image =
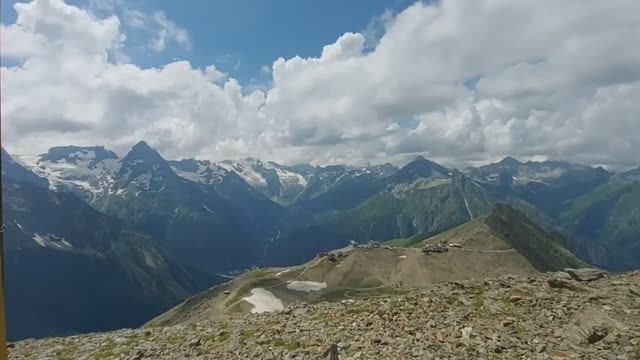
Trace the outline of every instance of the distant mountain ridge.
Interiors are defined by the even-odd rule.
[[[103,252],[118,249],[112,256],[126,266],[121,274],[131,271],[148,281],[161,281],[171,285],[167,295],[157,295],[162,301],[147,303],[151,310],[191,293],[202,278],[214,282],[220,274],[236,274],[254,266],[287,266],[308,261],[319,253],[351,244],[393,241],[398,244],[413,244],[490,215],[496,206],[507,204],[550,231],[566,234],[561,244],[592,264],[618,271],[639,268],[640,202],[637,196],[640,183],[640,169],[614,174],[602,169],[560,161],[522,162],[510,156],[497,163],[462,170],[450,169],[419,156],[400,168],[387,164],[368,166],[315,166],[307,164],[288,166],[252,158],[214,162],[194,159],[168,160],[144,141],[137,144],[122,158],[101,146],[84,147],[68,146],[56,147],[37,157],[21,156],[14,160],[2,150],[3,177],[9,175],[14,183],[37,188],[43,199],[74,199],[65,201],[111,220],[110,225],[101,225],[100,241],[91,237],[93,222],[80,216],[74,218],[78,231],[87,233],[86,240],[94,244],[90,252]],[[27,227],[25,219],[17,221],[30,233],[25,238],[17,225],[11,225],[8,236],[19,243],[24,242],[44,254],[67,254],[66,250],[79,248],[81,236],[61,234],[52,229],[63,225],[48,222],[43,214]],[[171,264],[169,274],[147,268],[144,252],[131,251],[137,247],[148,249],[147,254],[158,254],[159,263]],[[17,210],[21,195],[32,202],[41,201],[22,194],[11,199]],[[56,211],[52,203],[43,202],[43,210]],[[121,286],[131,286],[125,281],[117,280]],[[154,256],[146,257],[152,263],[156,263]],[[519,250],[537,252],[526,247]]]
[[[5,274],[6,280],[8,335],[10,339],[47,336],[114,329],[124,326],[136,326],[188,296],[217,282],[217,279],[179,264],[169,253],[148,235],[127,227],[124,222],[97,211],[72,193],[67,191],[53,192],[36,176],[13,161],[3,150],[3,199],[5,231]]]
[[[606,182],[612,174],[600,167],[596,168],[573,164],[563,161],[548,161],[538,162],[530,161],[523,163],[512,157],[507,157],[500,162],[486,165],[475,168],[468,168],[463,171],[466,175],[494,190],[508,193],[527,201],[547,212],[555,215],[569,206],[570,201],[593,188]]]
[[[435,233],[483,214],[497,201],[510,203],[547,225],[559,226],[570,231],[575,227],[551,219],[567,218],[563,214],[570,211],[574,200],[609,182],[613,175],[604,169],[572,164],[564,161],[523,162],[509,156],[499,162],[461,171],[449,169],[420,156],[399,169],[389,164],[357,167],[340,165],[322,166],[303,165],[287,166],[252,158],[215,162],[191,159],[167,161],[145,142],[139,142],[123,159],[101,146],[85,147],[71,146],[55,147],[32,162],[31,169],[39,176],[47,180],[51,189],[74,192],[98,209],[123,218],[131,216],[122,211],[138,193],[163,197],[164,185],[181,187],[179,198],[192,197],[202,191],[216,198],[215,203],[228,202],[228,206],[242,208],[240,218],[259,218],[258,213],[267,214],[270,219],[258,221],[254,234],[252,262],[258,261],[262,255],[283,247],[297,236],[309,236],[323,242],[325,247],[351,240],[363,241],[410,236],[415,233]],[[640,178],[637,169],[613,177],[633,181]],[[191,205],[206,212],[213,204]],[[354,230],[342,231],[348,222],[355,226]],[[442,213],[440,220],[423,214]],[[408,218],[399,210],[404,207],[411,214]],[[339,225],[331,217],[344,218]],[[162,217],[169,221],[170,209]],[[251,209],[270,209],[265,212]],[[236,220],[237,227],[244,220]],[[323,227],[333,228],[327,233]],[[343,234],[336,237],[336,229]],[[443,206],[451,210],[442,212]]]
[[[113,152],[106,149],[102,146],[78,147],[80,146],[59,146],[49,149],[47,153],[40,156],[39,161],[59,162],[63,160],[70,163],[74,163],[78,160],[85,160],[89,159],[93,162],[99,162],[108,159],[118,159],[117,155]]]
[[[307,164],[287,166],[270,161],[264,162],[254,157],[237,160],[225,160],[218,162],[192,159],[172,160],[168,162],[171,169],[179,176],[185,179],[207,185],[214,185],[222,182],[222,178],[232,172],[237,175],[253,188],[272,200],[285,205],[292,203],[300,197],[311,198],[347,177],[353,177],[365,174],[382,177],[389,175],[397,170],[392,164],[385,164],[357,167],[341,165],[324,166],[314,166]],[[77,191],[87,193],[104,192],[105,183],[95,182],[105,175],[110,177],[116,173],[123,174],[121,167],[125,164],[125,169],[137,168],[141,167],[150,170],[146,165],[142,165],[146,156],[148,161],[166,169],[164,158],[160,160],[161,156],[145,142],[141,141],[135,145],[125,158],[120,159],[115,153],[100,146],[59,146],[51,148],[48,152],[35,157],[29,156],[18,156],[31,170],[40,176],[49,179],[54,188]],[[86,180],[86,184],[78,185],[79,180]]]
[[[389,164],[357,167],[339,165],[323,166],[301,165],[287,166],[252,158],[216,162],[190,159],[167,161],[147,144],[141,141],[122,160],[103,147],[58,146],[39,158],[31,168],[36,174],[48,180],[50,188],[74,192],[98,209],[127,218],[123,205],[138,194],[155,192],[158,197],[166,184],[183,182],[182,189],[192,196],[203,190],[243,209],[241,217],[259,219],[258,213],[267,214],[270,219],[259,221],[254,232],[249,263],[257,261],[266,254],[284,251],[275,258],[286,259],[289,252],[301,246],[310,248],[307,257],[319,249],[343,244],[351,240],[364,241],[412,236],[418,233],[435,233],[486,213],[492,204],[498,201],[510,203],[548,226],[558,226],[572,235],[575,227],[558,219],[567,218],[566,212],[570,212],[574,201],[615,178],[633,181],[639,178],[638,169],[614,176],[605,169],[573,164],[562,161],[523,162],[509,156],[499,162],[460,171],[444,167],[420,156],[399,169]],[[580,240],[581,246],[593,249],[582,253],[611,252],[612,248],[596,250],[602,240],[587,242]],[[294,240],[299,235],[309,239],[304,245]],[[599,255],[604,265],[609,266],[610,261]],[[269,211],[252,211],[252,207]],[[588,237],[603,238],[592,233]],[[168,212],[161,218],[170,219]],[[332,218],[342,219],[337,224]],[[244,220],[237,220],[236,227]]]

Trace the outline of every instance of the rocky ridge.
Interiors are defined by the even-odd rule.
[[[511,276],[434,284],[428,288],[387,296],[319,303],[314,305],[294,304],[277,313],[233,315],[226,319],[192,324],[118,331],[38,340],[28,339],[10,345],[10,359],[335,359],[402,359],[453,358],[598,359],[638,359],[640,355],[640,272],[613,275],[588,269],[568,269],[563,271],[527,277]]]

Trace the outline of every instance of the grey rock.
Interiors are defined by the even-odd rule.
[[[464,282],[465,286],[442,284],[395,294],[382,298],[360,298],[353,302],[326,302],[290,305],[293,314],[249,314],[233,313],[222,319],[203,319],[195,324],[186,322],[173,326],[125,330],[47,339],[31,339],[15,342],[9,350],[11,360],[68,358],[77,359],[156,359],[161,360],[194,359],[316,359],[326,352],[324,359],[357,360],[382,359],[464,359],[484,358],[577,359],[633,359],[640,344],[640,314],[638,298],[628,291],[639,287],[640,273],[608,274],[605,281],[576,281],[567,273],[553,273],[524,277],[503,277],[475,282]],[[466,299],[453,303],[448,299]]]
[[[608,273],[605,271],[600,269],[590,268],[584,268],[576,269],[568,268],[563,270],[570,275],[573,279],[578,281],[585,282],[593,281],[604,277]]]
[[[572,281],[570,280],[561,279],[557,278],[552,278],[547,281],[550,287],[558,289],[565,289],[573,291],[581,291],[579,292],[585,291],[585,289],[579,286]]]

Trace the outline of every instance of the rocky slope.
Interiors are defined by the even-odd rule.
[[[437,233],[485,214],[490,210],[494,200],[483,188],[463,175],[450,173],[446,168],[420,157],[414,160],[386,178],[379,178],[328,191],[314,199],[312,203],[299,202],[298,206],[304,205],[316,213],[285,235],[268,250],[267,264],[282,264],[292,260],[300,262],[321,251],[344,246],[350,242],[365,243],[372,241],[382,241],[421,234],[425,237]],[[330,206],[319,206],[327,199]],[[299,239],[306,239],[302,243]]]
[[[314,305],[296,304],[277,313],[235,315],[226,319],[166,327],[155,327],[41,340],[26,340],[10,345],[10,359],[181,359],[393,359],[462,358],[593,359],[637,359],[640,355],[640,272],[610,275],[588,270],[550,273],[526,277],[507,276],[436,284],[426,289],[405,292],[390,296],[319,303]]]
[[[4,256],[8,337],[13,340],[33,336],[48,336],[120,328],[124,326],[136,326],[169,308],[185,298],[218,282],[213,278],[177,263],[173,257],[151,237],[128,227],[121,221],[97,211],[72,193],[49,191],[46,181],[22,167],[3,152],[3,176]]]
[[[273,311],[298,302],[318,303],[325,300],[336,301],[348,298],[364,298],[390,294],[409,289],[427,287],[438,282],[490,277],[502,274],[523,275],[532,275],[542,271],[554,271],[569,267],[582,268],[588,266],[563,248],[559,240],[531,221],[520,212],[506,205],[498,205],[489,215],[430,238],[413,243],[391,242],[384,246],[353,246],[325,253],[302,265],[285,268],[269,268],[252,271],[239,276],[231,281],[212,288],[189,299],[148,323],[154,325],[169,325],[181,323],[195,323],[203,319],[224,318],[230,313]],[[447,245],[444,252],[426,251],[430,247],[439,248],[443,243]]]
[[[640,168],[628,172],[614,175],[606,183],[579,197],[573,202],[567,211],[563,212],[559,218],[559,223],[572,234],[571,251],[599,266],[607,268],[613,271],[627,271],[640,267]]]

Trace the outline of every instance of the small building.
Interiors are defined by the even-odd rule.
[[[441,244],[427,244],[422,248],[422,252],[425,254],[436,253],[445,253],[449,251],[449,247],[445,245]]]

